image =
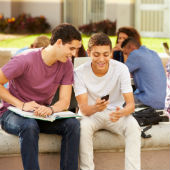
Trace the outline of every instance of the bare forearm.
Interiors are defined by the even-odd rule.
[[[0,98],[6,102],[21,109],[23,104],[23,102],[21,101],[10,93],[10,92],[1,85],[0,86]]]
[[[134,112],[135,106],[134,104],[128,104],[122,109],[121,110],[122,114],[123,112],[123,116],[127,116],[132,113]]]
[[[70,102],[62,100],[57,101],[53,106],[52,104],[52,107],[54,111],[54,112],[58,112],[63,111],[68,109],[69,107]]]
[[[95,105],[83,105],[85,106],[80,106],[80,109],[82,113],[86,116],[88,116],[92,115],[97,112],[98,112],[98,111]]]
[[[87,93],[84,94],[80,95],[76,97],[79,107],[82,113],[86,116],[88,116],[92,115],[97,112],[100,112],[106,109],[108,104],[108,101],[107,100],[98,98],[96,101],[97,102],[92,105],[89,105],[88,102],[88,98]]]

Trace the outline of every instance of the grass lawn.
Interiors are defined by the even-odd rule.
[[[0,48],[22,48],[28,46],[33,42],[36,37],[40,35],[41,34],[37,34],[35,35],[26,35],[18,38],[14,38],[3,40],[0,41]],[[170,39],[168,38],[148,38],[142,37],[142,44],[151,49],[156,51],[157,52],[161,53],[164,52],[163,48],[161,44],[163,42],[168,42],[169,46],[170,44]],[[89,38],[88,36],[83,35],[83,43],[86,50]],[[116,37],[114,36],[110,36],[111,40],[113,44],[113,46],[115,45]],[[51,34],[45,34],[50,37]]]

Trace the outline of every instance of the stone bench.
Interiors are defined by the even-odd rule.
[[[145,139],[141,138],[142,142],[141,144],[142,154],[141,152],[142,168],[144,170],[170,170],[170,162],[169,164],[170,156],[169,152],[170,150],[170,124],[160,125],[154,125],[150,130],[146,131],[153,136],[151,138]],[[124,168],[124,139],[120,136],[109,132],[105,130],[101,130],[96,132],[93,139],[94,145],[94,158],[96,170],[120,170]],[[6,133],[0,129],[0,170],[19,170],[23,169],[21,160],[19,142],[19,138],[15,136]],[[61,137],[57,135],[40,134],[39,145],[39,156],[40,166],[41,170],[54,170],[59,169],[59,162],[60,158],[59,153],[60,153]],[[0,67],[6,63],[16,51],[18,49],[0,49]],[[167,54],[160,54],[160,55],[164,68],[168,60]]]
[[[168,170],[170,166],[169,162],[170,158],[169,152],[170,146],[170,124],[163,124],[159,125],[154,125],[151,129],[146,132],[152,135],[152,138],[145,139],[141,138],[142,160],[142,166],[144,170],[150,170],[156,168],[160,170]],[[93,138],[94,145],[95,159],[96,169],[101,170],[116,170],[123,169],[124,163],[124,141],[123,137],[105,130],[100,130],[94,134],[94,140]],[[20,156],[19,138],[13,135],[7,133],[0,129],[0,170],[15,169],[22,169],[21,157]],[[39,145],[40,165],[41,169],[47,170],[48,169],[50,170],[59,168],[59,156],[61,141],[61,137],[57,135],[44,134],[40,134]],[[151,160],[148,163],[148,157]],[[46,160],[47,164],[43,161]],[[148,156],[152,155],[152,157]]]

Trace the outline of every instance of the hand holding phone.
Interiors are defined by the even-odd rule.
[[[109,95],[105,95],[105,96],[100,97],[102,98],[97,98],[95,106],[96,108],[96,112],[100,112],[106,109],[109,102],[108,103]]]
[[[106,96],[101,97],[101,100],[105,99],[105,101],[109,100],[109,95],[104,95]]]

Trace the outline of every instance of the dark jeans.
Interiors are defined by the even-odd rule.
[[[1,123],[2,129],[11,134],[13,134],[19,136],[20,140],[21,153],[24,170],[39,170],[38,155],[38,145],[39,133],[57,134],[62,136],[61,148],[61,152],[60,169],[63,170],[77,170],[78,168],[78,159],[79,147],[80,129],[80,125],[78,120],[74,118],[64,119],[59,119],[53,122],[44,121],[26,118],[17,115],[11,111],[6,111],[3,115],[1,121]]]

